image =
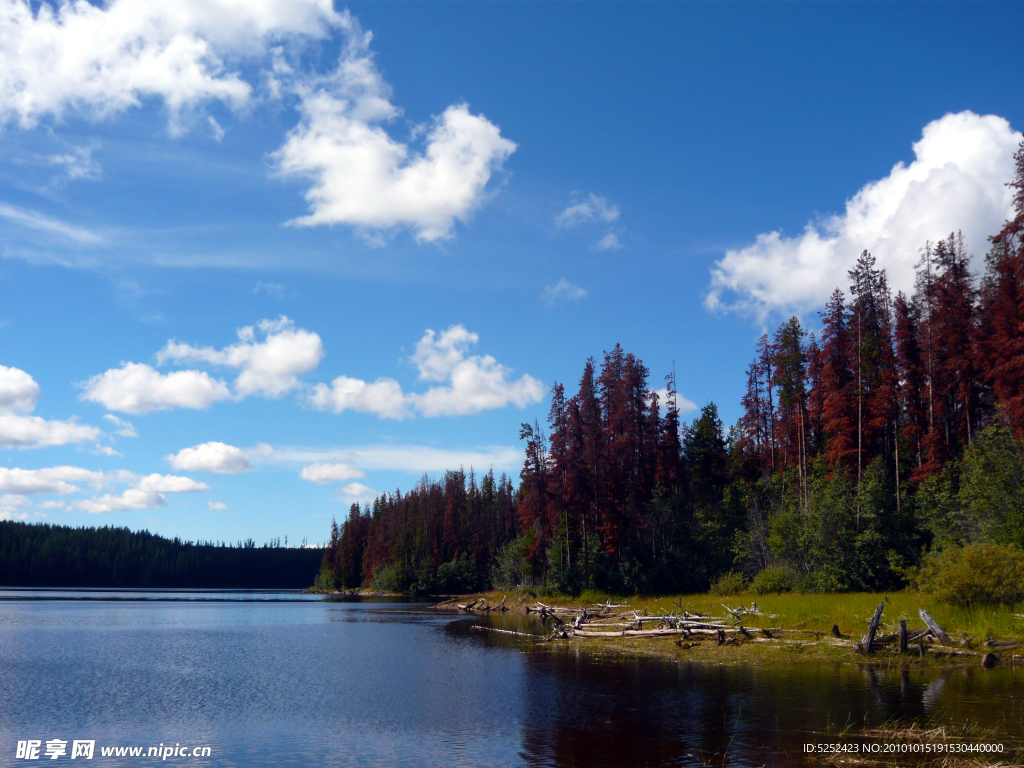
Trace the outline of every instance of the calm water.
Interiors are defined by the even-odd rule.
[[[95,739],[95,765],[145,765],[159,760],[100,757],[99,746],[209,745],[211,758],[167,757],[165,764],[312,766],[750,766],[816,765],[801,756],[804,742],[825,741],[828,730],[853,723],[853,732],[899,717],[953,723],[968,720],[990,727],[1007,749],[1020,747],[1024,733],[1024,671],[1017,669],[900,672],[832,665],[720,666],[605,658],[551,646],[537,648],[516,638],[469,630],[480,619],[437,614],[414,602],[338,601],[285,593],[159,592],[66,592],[0,590],[0,765],[44,764],[14,759],[18,739]],[[526,617],[495,617],[490,621],[525,626]]]

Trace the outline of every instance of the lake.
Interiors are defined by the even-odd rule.
[[[857,742],[860,729],[909,718],[954,727],[967,720],[992,730],[982,741],[1002,743],[1006,751],[1020,749],[1024,730],[1024,670],[942,669],[904,672],[849,664],[713,665],[606,656],[469,629],[477,621],[529,628],[527,616],[469,617],[431,612],[424,603],[390,600],[341,600],[283,592],[166,592],[7,590],[0,590],[0,766],[33,764],[16,756],[17,741],[39,740],[42,761],[47,740],[67,741],[67,754],[45,764],[69,763],[73,740],[95,740],[94,764],[104,765],[341,766],[756,766],[821,765],[821,758],[803,754],[805,743]],[[210,747],[210,757],[103,757],[101,747],[169,747]],[[850,736],[835,736],[850,725]]]

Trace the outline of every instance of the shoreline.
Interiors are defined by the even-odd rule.
[[[868,593],[833,595],[701,595],[621,598],[615,603],[585,604],[590,595],[537,598],[535,592],[506,593],[494,591],[451,597],[431,605],[431,609],[497,619],[480,629],[496,636],[528,637],[551,647],[565,647],[599,654],[638,656],[701,663],[788,663],[807,662],[915,668],[926,667],[1024,668],[1024,622],[1009,608],[959,609],[937,606],[924,613],[936,627],[932,630],[909,604],[924,605],[929,601],[916,593],[898,593],[891,596]],[[874,613],[881,606],[870,654],[861,648]],[[898,623],[903,618],[910,641],[905,652],[899,651]],[[532,617],[545,634],[521,630],[524,616]],[[718,605],[715,615],[708,609]]]

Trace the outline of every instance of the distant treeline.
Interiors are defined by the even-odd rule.
[[[617,346],[598,363],[588,359],[574,394],[555,383],[546,427],[524,424],[525,460],[516,489],[508,480],[449,471],[442,482],[424,482],[410,492],[382,496],[364,510],[354,504],[344,525],[334,527],[319,580],[324,585],[444,591],[529,585],[572,591],[593,587],[628,592],[702,590],[723,580],[761,592],[794,588],[819,592],[899,588],[913,580],[924,553],[981,543],[1024,549],[1024,143],[1012,183],[1015,214],[995,236],[978,273],[959,233],[936,243],[923,243],[913,293],[891,292],[885,272],[865,250],[849,274],[848,294],[838,287],[820,315],[820,336],[810,333],[795,316],[761,339],[747,375],[742,417],[729,429],[710,402],[689,425],[679,420],[674,376],[668,376],[667,398],[657,397],[643,362]]]
[[[177,538],[169,539],[146,532],[133,532],[127,528],[82,528],[3,521],[0,525],[0,586],[41,587],[196,588],[247,589],[287,589],[308,587],[315,577],[324,553],[322,549],[256,546],[251,540],[234,545],[185,542]]]

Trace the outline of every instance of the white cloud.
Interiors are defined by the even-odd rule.
[[[321,338],[316,333],[294,328],[291,320],[283,315],[275,320],[263,320],[255,325],[237,329],[239,343],[219,350],[208,347],[195,347],[172,340],[157,354],[157,363],[162,364],[169,360],[177,362],[201,362],[239,369],[240,373],[234,383],[236,395],[241,398],[256,394],[272,397],[279,397],[302,386],[297,376],[317,367],[324,354]],[[257,330],[264,335],[263,341],[256,341]]]
[[[82,245],[97,245],[104,242],[104,238],[89,230],[71,225],[36,212],[11,205],[0,201],[0,217],[30,229],[47,233],[60,235]],[[1,5],[5,0],[0,0]]]
[[[166,506],[167,502],[164,493],[188,493],[208,490],[209,486],[186,477],[159,474],[155,473],[141,478],[134,478],[134,486],[125,490],[120,494],[106,494],[102,496],[73,502],[72,506],[82,511],[93,514],[156,508]]]
[[[172,467],[177,470],[210,472],[225,474],[235,474],[250,471],[252,467],[246,454],[239,448],[220,442],[209,442],[185,449],[176,454],[165,457]]]
[[[332,448],[327,449],[291,447],[275,449],[271,448],[263,453],[262,460],[270,463],[289,465],[319,463],[342,463],[368,471],[381,470],[404,471],[416,476],[426,472],[437,472],[460,467],[473,467],[478,471],[486,471],[489,467],[499,471],[518,471],[523,462],[522,449],[516,446],[495,446],[471,450],[451,450],[419,445],[373,445]]]
[[[37,505],[41,509],[66,509],[75,508],[88,512],[125,511],[163,506],[167,503],[163,493],[187,493],[209,490],[209,485],[186,477],[154,473],[141,477],[123,470],[108,472],[94,471],[72,466],[58,466],[33,470],[0,467],[0,493],[13,497],[26,498],[32,495],[46,495],[69,496],[83,491],[81,485],[88,485],[95,490],[117,484],[129,486],[121,494],[108,493],[98,497],[70,501],[47,500]]]
[[[619,219],[620,211],[618,206],[610,203],[606,198],[591,193],[581,200],[575,193],[571,204],[554,219],[557,227],[568,229],[585,223],[598,222],[611,223]]]
[[[70,180],[98,180],[101,175],[100,165],[92,158],[93,146],[80,146],[71,148],[67,153],[49,156],[48,160],[50,164],[62,168]]]
[[[372,36],[353,26],[335,72],[298,86],[302,119],[275,155],[280,174],[309,178],[314,183],[305,195],[312,212],[291,222],[301,226],[341,224],[377,231],[406,226],[415,230],[417,239],[430,242],[451,237],[455,221],[463,221],[482,202],[487,183],[517,146],[501,135],[498,127],[480,115],[471,114],[466,104],[450,105],[425,131],[423,152],[418,152],[391,137],[380,125],[396,118],[402,113],[390,100],[392,91],[375,65],[368,47]]]
[[[213,137],[215,142],[220,143],[225,134],[225,130],[214,117],[208,116],[207,120],[212,132]]]
[[[216,501],[209,501],[208,506],[209,510],[214,511],[222,511],[227,509],[227,505],[225,503]]]
[[[80,487],[72,483],[87,483],[96,487],[102,485],[107,479],[103,472],[93,471],[71,466],[59,466],[47,468],[30,470],[25,469],[0,467],[0,492],[22,495],[41,494],[69,495],[81,491]]]
[[[0,412],[9,412],[27,414],[33,412],[40,395],[40,387],[28,373],[19,369],[0,365]]]
[[[526,374],[516,380],[509,380],[510,370],[500,364],[491,356],[467,356],[468,348],[477,342],[479,337],[461,325],[454,325],[439,334],[429,328],[418,343],[410,359],[418,368],[420,381],[447,382],[447,386],[436,386],[421,394],[406,394],[395,379],[379,379],[372,383],[344,376],[336,377],[329,386],[320,383],[310,391],[308,401],[313,407],[338,413],[347,410],[374,413],[381,417],[399,419],[409,415],[412,409],[427,417],[473,414],[514,404],[522,408],[543,398],[543,388],[540,382]]]
[[[359,470],[340,462],[326,464],[316,463],[302,468],[300,475],[302,479],[322,485],[332,482],[351,480],[364,477],[364,473]]]
[[[40,387],[29,374],[17,368],[0,366],[0,448],[13,448],[28,449],[95,441],[100,434],[99,428],[79,424],[73,420],[62,421],[45,419],[28,415],[34,410],[40,394]]]
[[[80,424],[72,420],[62,421],[44,419],[40,417],[0,413],[0,448],[13,448],[26,449],[56,446],[94,441],[100,434],[99,428]]]
[[[624,247],[615,233],[609,232],[600,240],[594,244],[593,249],[600,252],[622,249]]]
[[[353,482],[347,484],[340,489],[340,495],[350,498],[370,500],[374,498],[378,495],[377,491],[362,483]]]
[[[864,185],[847,203],[845,212],[808,225],[799,237],[787,237],[778,231],[758,235],[754,243],[738,250],[729,250],[712,270],[711,287],[705,302],[707,308],[745,311],[764,319],[771,311],[802,313],[821,306],[835,288],[848,286],[847,272],[861,251],[868,249],[886,270],[893,289],[911,290],[920,248],[929,240],[935,241],[961,229],[975,257],[987,252],[987,237],[997,232],[1012,212],[1012,191],[1005,186],[1014,173],[1013,155],[1022,138],[1003,118],[993,115],[980,116],[968,111],[947,115],[924,126],[921,139],[912,146],[916,158],[909,164],[897,163],[887,177]]]
[[[123,457],[123,454],[111,447],[97,444],[92,450],[91,452],[97,455],[102,455],[110,457]]]
[[[467,356],[468,347],[478,342],[478,334],[470,333],[463,325],[453,325],[439,335],[428,329],[417,345],[411,359],[418,367],[421,380],[451,382],[446,386],[433,387],[425,393],[409,395],[416,408],[425,416],[458,415],[472,414],[513,404],[522,407],[540,401],[545,393],[539,381],[526,374],[514,381],[507,379],[511,371],[500,364],[490,355]]]
[[[14,494],[5,494],[0,496],[0,512],[5,512],[9,513],[22,510],[32,506],[32,501],[25,496]]]
[[[210,489],[207,484],[193,480],[187,477],[153,473],[142,478],[136,483],[136,489],[145,492],[168,493],[186,493],[204,491]]]
[[[676,392],[676,403],[679,413],[683,414],[695,411],[699,407],[696,403]],[[653,391],[658,395],[660,412],[664,415],[669,393],[667,387]]]
[[[137,489],[127,489],[121,495],[108,494],[90,499],[81,500],[74,502],[74,507],[85,512],[96,514],[123,511],[132,511],[142,509],[151,509],[167,505],[167,499],[161,494],[154,491],[144,491]]]
[[[132,424],[112,414],[105,414],[103,418],[109,421],[117,427],[116,434],[122,437],[132,438],[138,436],[138,433]]]
[[[261,281],[256,283],[252,292],[255,296],[263,293],[279,300],[285,299],[285,288],[282,284],[266,283]]]
[[[45,118],[60,119],[68,110],[97,119],[127,110],[150,98],[160,98],[170,113],[172,131],[179,129],[181,112],[213,99],[239,108],[249,100],[253,88],[236,72],[226,70],[225,62],[266,58],[269,48],[287,38],[322,38],[335,28],[348,27],[348,15],[334,12],[330,0],[201,0],[111,0],[98,6],[86,2],[30,3],[26,0],[0,0],[0,126],[11,121],[29,129]]]
[[[563,278],[553,285],[545,287],[542,292],[542,299],[547,303],[552,304],[562,301],[576,301],[585,298],[588,294],[587,290],[577,285],[571,283]]]
[[[383,418],[402,419],[409,415],[408,401],[397,381],[387,378],[382,378],[370,383],[357,379],[344,376],[340,376],[332,380],[330,387],[322,383],[315,385],[309,397],[309,401],[312,406],[320,410],[331,410],[338,413],[348,410],[375,414]]]
[[[129,362],[116,369],[112,369],[92,377],[82,385],[84,390],[79,399],[101,404],[109,410],[137,415],[174,408],[206,409],[216,402],[231,399],[231,393],[226,384],[204,372],[192,370],[178,371],[167,374],[161,374],[149,365]]]

